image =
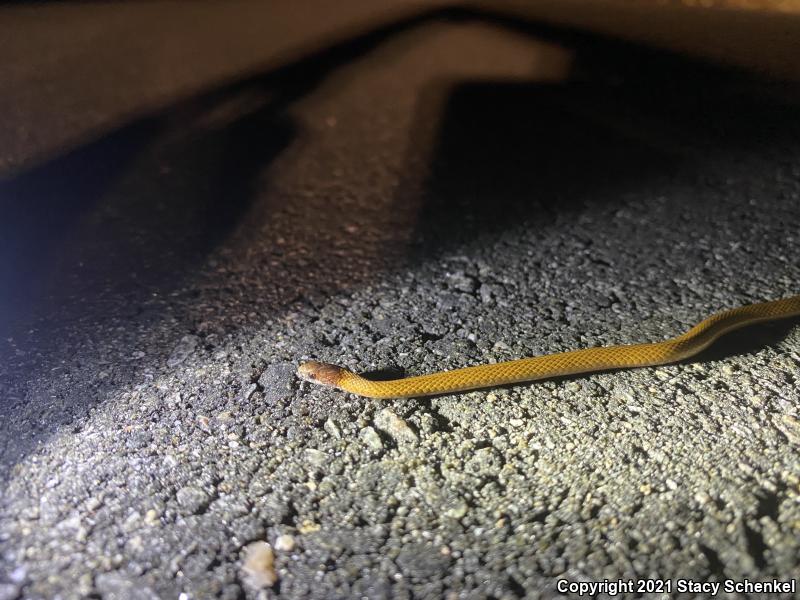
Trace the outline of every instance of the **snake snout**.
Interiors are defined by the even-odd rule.
[[[342,368],[331,364],[315,361],[309,361],[301,364],[298,368],[297,375],[300,379],[314,383],[332,386],[336,386],[341,376]]]
[[[317,382],[317,374],[316,376],[318,362],[314,361],[311,361],[300,364],[296,373],[299,378],[305,381]]]

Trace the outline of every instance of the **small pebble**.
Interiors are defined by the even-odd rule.
[[[459,498],[452,503],[452,505],[445,512],[446,516],[456,519],[460,519],[466,515],[468,511],[468,504],[463,498]]]
[[[278,536],[275,542],[275,549],[282,552],[291,552],[295,547],[295,541],[293,536],[286,534]]]
[[[324,422],[324,428],[326,432],[334,438],[338,439],[342,439],[342,432],[340,428],[336,422],[333,419],[329,418]]]
[[[177,491],[176,498],[178,503],[188,514],[196,514],[209,503],[209,497],[203,490],[193,486],[186,486]]]
[[[800,445],[800,421],[792,415],[786,414],[773,416],[773,423],[786,437],[792,444]]]
[[[191,354],[195,352],[200,339],[192,335],[186,335],[180,340],[167,361],[167,366],[172,368],[184,362]]]
[[[371,427],[368,426],[361,429],[359,433],[359,438],[371,449],[375,451],[379,451],[383,449],[383,443],[377,432]]]
[[[419,439],[418,435],[408,424],[405,420],[400,417],[390,408],[383,408],[377,415],[375,419],[375,423],[380,429],[384,431],[398,443],[416,443]]]
[[[210,422],[209,418],[203,415],[198,415],[194,418],[198,428],[207,433],[211,433],[210,426]]]
[[[321,467],[325,465],[330,459],[327,453],[321,451],[313,448],[309,448],[304,451],[304,456],[307,461],[313,466],[317,467]]]
[[[298,531],[303,534],[312,533],[320,530],[322,526],[312,521],[307,519],[302,522],[298,528]]]
[[[255,589],[261,589],[273,586],[278,581],[278,576],[274,568],[274,554],[270,545],[262,541],[249,544],[244,550],[245,555],[242,567],[245,582]]]

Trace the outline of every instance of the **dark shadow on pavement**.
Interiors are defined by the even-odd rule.
[[[447,89],[432,89],[429,96],[446,96],[430,159],[430,173],[424,185],[415,257],[420,263],[482,235],[495,236],[508,227],[528,227],[533,231],[543,231],[558,218],[576,218],[587,203],[617,204],[625,191],[636,190],[642,182],[666,182],[677,173],[699,175],[727,153],[766,149],[776,156],[797,137],[800,120],[800,98],[796,84],[772,82],[741,70],[714,66],[655,50],[611,42],[587,44],[587,39],[570,31],[565,38],[575,55],[570,75],[566,82],[483,81],[462,83]],[[423,137],[431,125],[422,104],[414,138]],[[508,25],[511,30],[550,39],[525,22]],[[505,20],[487,17],[489,23],[506,25]]]
[[[85,214],[93,209],[137,153],[151,141],[160,128],[157,118],[145,118],[52,162],[18,176],[10,181],[0,182],[0,200],[3,204],[3,217],[0,223],[0,281],[4,282],[0,292],[0,332],[4,333],[12,329],[11,320],[43,296],[47,279],[53,276],[52,265],[65,238]]]
[[[533,231],[545,229],[556,218],[563,218],[579,211],[584,202],[607,198],[642,181],[664,174],[674,168],[680,157],[629,135],[624,131],[595,120],[583,109],[592,104],[597,89],[586,85],[491,81],[458,85],[449,95],[431,165],[432,173],[426,189],[426,202],[419,222],[426,241],[421,257],[468,243],[477,236],[496,236],[509,226],[526,225]]]
[[[694,357],[681,362],[685,364],[714,362],[737,356],[750,355],[769,347],[773,347],[785,340],[795,327],[800,326],[800,316],[772,322],[760,323],[731,332],[720,338],[712,345]]]

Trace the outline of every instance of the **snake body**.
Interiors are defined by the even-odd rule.
[[[330,386],[362,396],[374,398],[398,398],[430,396],[532,381],[561,376],[617,369],[662,365],[683,360],[695,355],[709,346],[721,336],[739,328],[761,322],[800,316],[800,295],[784,299],[744,306],[717,313],[705,319],[683,334],[660,342],[589,348],[492,364],[481,365],[387,381],[375,381],[364,378],[343,367],[315,361],[305,362],[299,366],[297,374],[303,380]]]

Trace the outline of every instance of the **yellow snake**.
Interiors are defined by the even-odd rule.
[[[371,398],[400,398],[436,395],[531,381],[561,376],[616,369],[663,365],[680,361],[695,355],[710,345],[721,336],[736,329],[760,322],[800,316],[800,295],[784,299],[749,305],[720,312],[708,317],[682,335],[660,342],[581,349],[561,353],[477,366],[394,380],[382,381],[369,380],[339,366],[313,361],[305,362],[299,366],[297,374],[303,380],[335,387],[344,391]]]

